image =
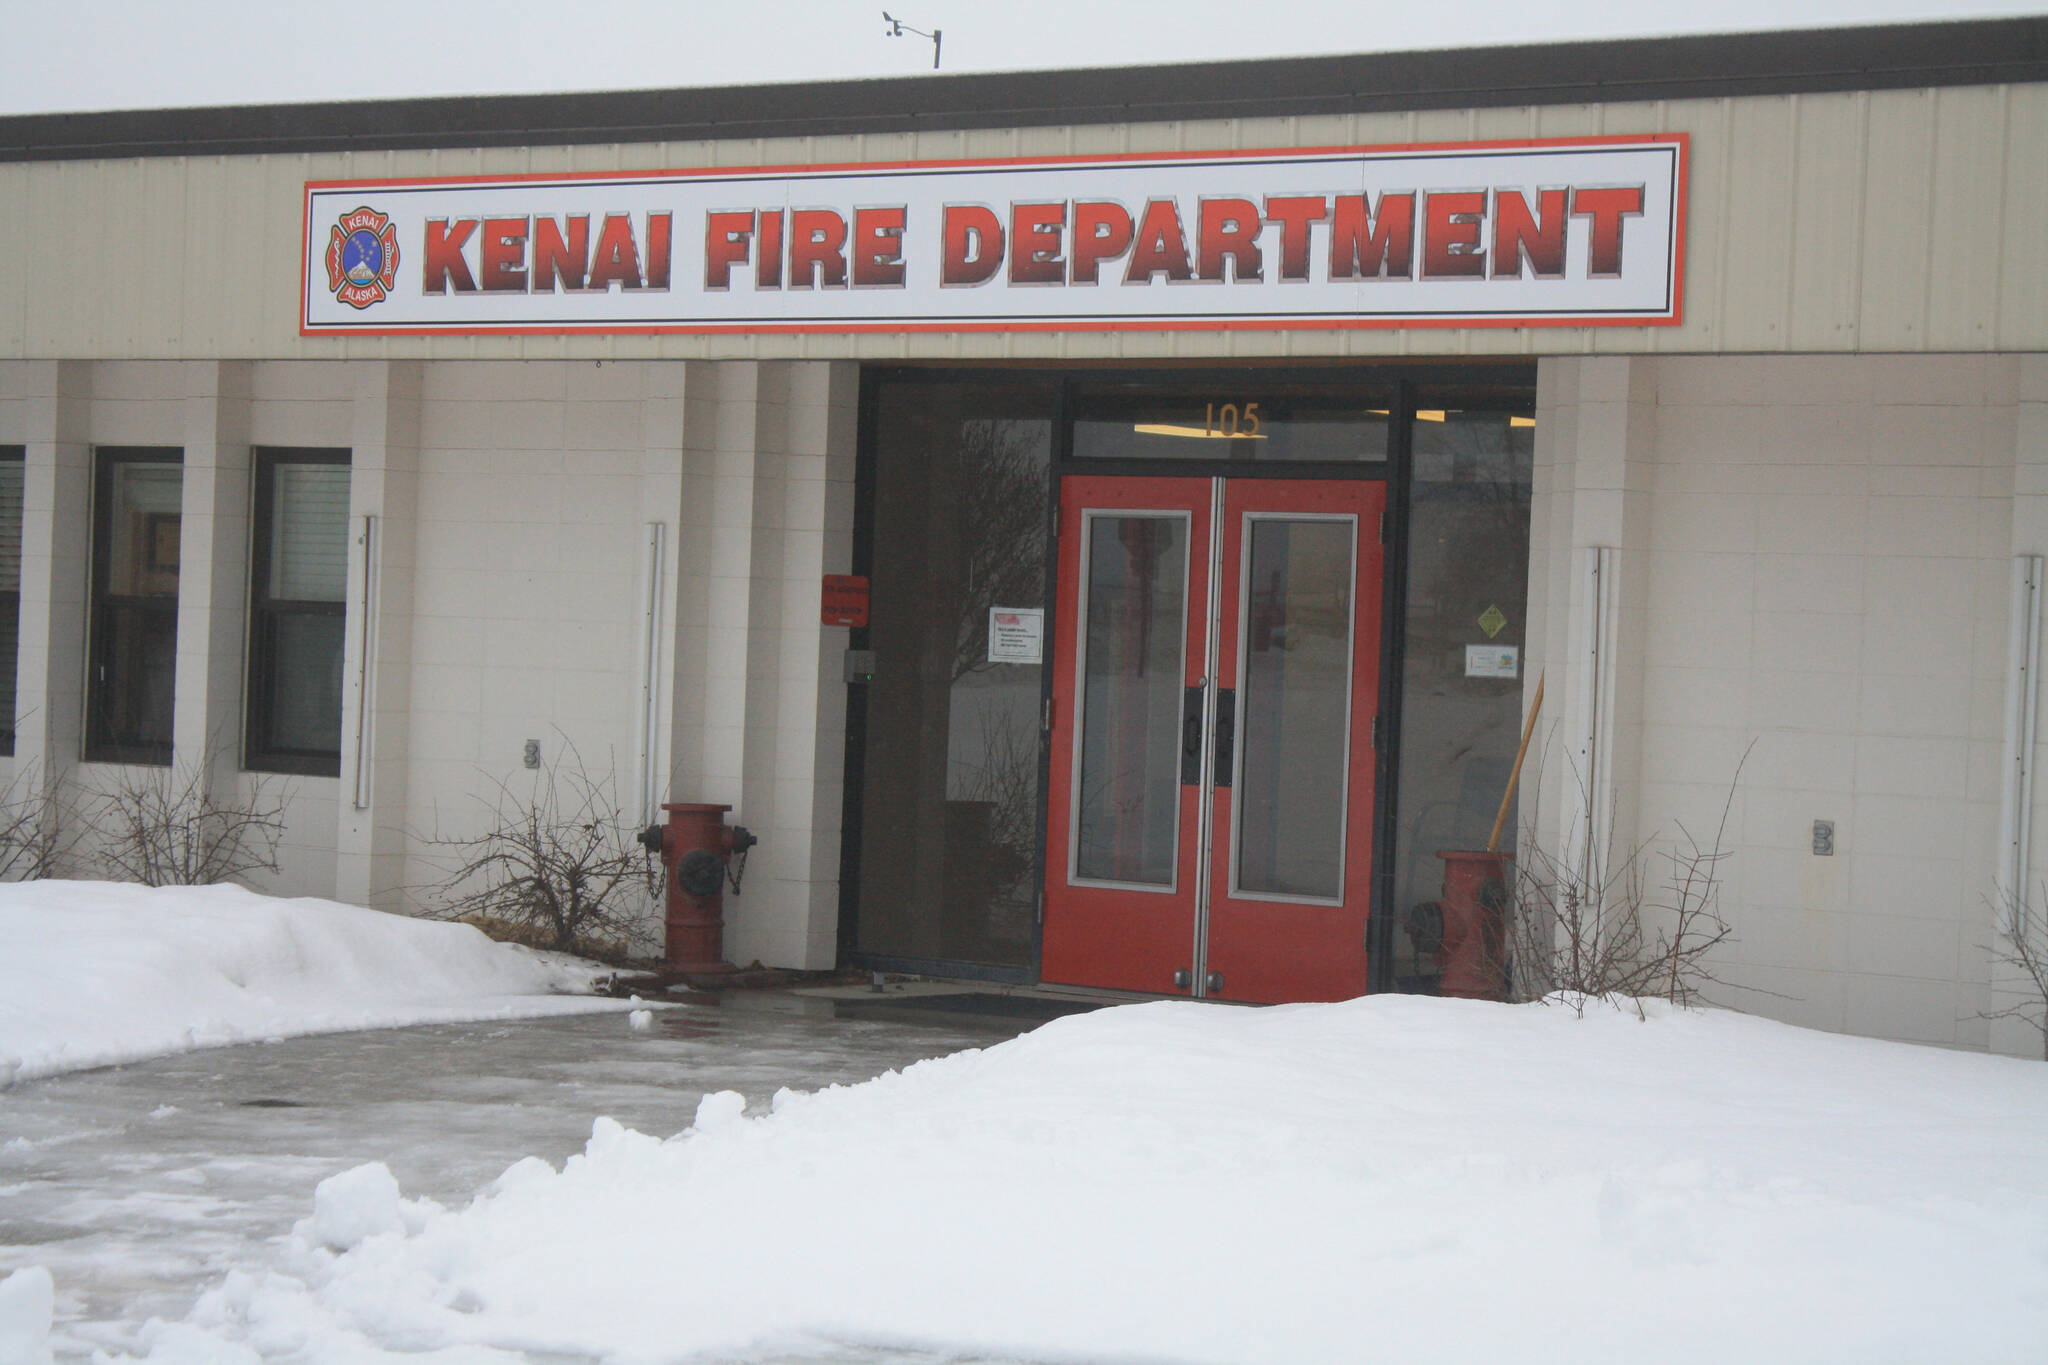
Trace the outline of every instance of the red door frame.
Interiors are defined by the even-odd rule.
[[[1373,731],[1379,698],[1383,555],[1378,533],[1387,495],[1382,481],[1233,479],[1224,482],[1220,547],[1211,550],[1216,483],[1209,477],[1068,475],[1061,482],[1041,975],[1047,981],[1164,993],[1183,992],[1246,1001],[1335,1000],[1362,994],[1367,986],[1366,931],[1371,900],[1376,768]],[[1336,905],[1307,898],[1265,898],[1233,891],[1232,787],[1208,785],[1215,763],[1216,688],[1209,688],[1202,717],[1203,783],[1180,787],[1174,884],[1171,890],[1074,883],[1074,781],[1078,749],[1077,673],[1082,649],[1081,585],[1090,511],[1154,511],[1185,515],[1190,526],[1182,684],[1189,690],[1209,681],[1212,555],[1222,567],[1214,608],[1216,677],[1234,693],[1242,683],[1244,531],[1250,516],[1344,517],[1355,526],[1347,801],[1341,901]],[[1204,867],[1197,831],[1207,807],[1211,857]],[[1234,770],[1241,764],[1241,744],[1227,757]]]

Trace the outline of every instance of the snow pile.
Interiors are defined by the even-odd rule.
[[[493,942],[470,926],[417,920],[322,900],[268,898],[234,886],[156,888],[110,883],[34,881],[0,887],[0,1084],[204,1047],[306,1034],[399,1025],[623,1008],[623,1002],[562,994],[589,989],[595,966]]]
[[[52,1357],[49,1342],[54,1306],[54,1285],[49,1270],[33,1265],[0,1278],[0,1365],[51,1365]]]
[[[417,1359],[405,1352],[553,1352],[630,1362],[862,1347],[1034,1359],[1229,1362],[1522,1360],[2039,1362],[2048,1316],[2048,1065],[1831,1036],[1722,1013],[1629,1013],[1385,997],[1345,1004],[1253,1010],[1157,1003],[1064,1019],[1002,1046],[922,1064],[859,1086],[776,1096],[772,1113],[748,1115],[734,1093],[705,1096],[691,1131],[665,1141],[598,1120],[586,1151],[558,1170],[534,1158],[517,1163],[460,1212],[405,1199],[380,1166],[325,1183],[274,1274],[233,1274],[182,1322],[145,1337],[154,1361],[223,1360],[251,1347],[269,1358]]]

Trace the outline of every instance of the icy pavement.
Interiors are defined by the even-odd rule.
[[[384,1161],[406,1192],[457,1207],[522,1156],[538,1156],[558,1165],[588,1142],[593,1119],[603,1114],[645,1133],[667,1135],[688,1127],[703,1093],[735,1089],[758,1108],[783,1086],[803,1090],[859,1081],[918,1060],[999,1041],[1032,1026],[1029,1020],[837,1018],[832,1004],[785,996],[731,997],[725,1004],[658,1011],[650,1029],[635,1030],[621,1014],[451,1025],[313,1037],[189,1053],[120,1068],[61,1076],[0,1091],[0,1278],[23,1265],[45,1265],[55,1277],[57,1326],[52,1339],[58,1361],[88,1359],[92,1349],[131,1351],[147,1318],[182,1319],[198,1294],[233,1269],[268,1265],[272,1241],[309,1213],[318,1181],[368,1161]],[[717,1241],[718,1228],[676,1228],[676,1237]]]

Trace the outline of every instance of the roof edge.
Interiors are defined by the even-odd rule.
[[[2048,82],[2048,16],[2012,18],[1128,67],[904,77],[690,89],[459,97],[0,116],[0,162],[663,142],[1323,115]]]

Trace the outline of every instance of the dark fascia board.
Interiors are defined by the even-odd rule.
[[[2020,18],[1153,66],[931,76],[721,88],[468,97],[0,117],[0,161],[264,154],[772,138],[1644,101],[2048,81],[2048,16]]]

